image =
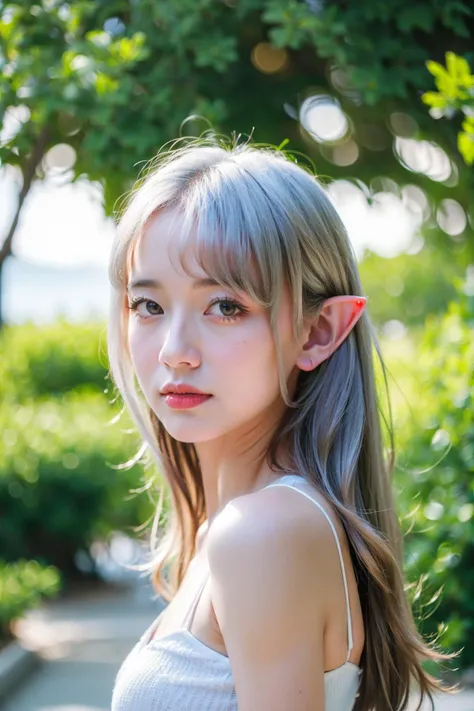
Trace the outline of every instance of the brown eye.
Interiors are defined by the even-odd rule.
[[[147,307],[145,307],[148,312],[150,312],[149,310],[149,306],[151,303],[152,307],[151,305],[152,314],[155,315],[153,312],[153,308],[159,309],[160,307],[154,302],[149,300],[145,302],[146,306]]]
[[[138,318],[147,318],[137,310],[139,306],[144,303],[148,315],[157,315],[156,312],[150,312],[150,304],[152,309],[154,308],[158,309],[162,308],[155,302],[144,298],[138,298],[132,300],[128,307],[130,310],[135,311]]]
[[[227,297],[228,298],[218,297],[211,302],[210,307],[217,304],[222,315],[216,314],[218,318],[225,322],[229,322],[236,321],[241,318],[244,314],[248,313],[248,309],[234,299]],[[221,309],[230,309],[234,313],[223,313]],[[237,310],[237,313],[234,311]]]
[[[237,308],[237,305],[231,302],[226,300],[227,301],[221,301],[219,305],[219,308],[224,311],[226,310],[230,310],[231,312]],[[235,315],[236,314],[230,313],[223,313],[223,315],[227,317]]]

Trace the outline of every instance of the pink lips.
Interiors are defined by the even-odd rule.
[[[212,397],[212,395],[190,393],[186,394],[180,394],[170,392],[164,395],[165,401],[168,406],[173,409],[189,409],[197,406],[203,403]]]

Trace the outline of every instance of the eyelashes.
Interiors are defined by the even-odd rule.
[[[234,299],[226,296],[227,297],[217,297],[211,301],[208,307],[209,308],[215,304],[225,304],[235,309],[238,309],[238,313],[231,316],[225,315],[216,316],[221,322],[235,322],[250,311],[247,308]],[[155,313],[144,316],[138,312],[138,308],[142,303],[151,304],[159,308],[161,308],[157,303],[150,299],[142,297],[137,297],[131,299],[126,307],[135,313],[135,317],[139,319],[147,319],[151,317],[161,315]]]

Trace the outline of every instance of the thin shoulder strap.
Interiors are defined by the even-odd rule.
[[[281,477],[278,481],[264,487],[262,488],[270,488],[276,486],[287,486],[297,491],[302,494],[316,505],[321,511],[328,521],[335,538],[336,543],[339,555],[342,573],[345,593],[347,614],[348,638],[348,652],[346,661],[348,662],[353,645],[352,624],[350,606],[347,582],[345,568],[340,544],[336,529],[328,514],[321,504],[315,500],[307,493],[287,481],[288,477],[292,477],[298,479],[302,479],[301,475],[286,475]]]
[[[210,575],[210,570],[208,570],[203,581],[196,594],[186,614],[183,624],[184,629],[189,630],[195,610],[206,583]]]

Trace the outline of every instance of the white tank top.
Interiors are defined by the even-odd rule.
[[[111,711],[222,711],[237,711],[238,707],[229,658],[198,640],[190,631],[190,621],[209,576],[208,572],[193,601],[182,626],[174,632],[151,640],[160,619],[160,615],[145,632],[123,662],[116,677],[113,691]],[[345,664],[324,673],[325,697],[325,711],[352,711],[355,702],[363,669],[348,660],[353,646],[352,627],[347,582],[340,544],[335,527],[325,509],[307,493],[295,486],[305,482],[300,475],[283,475],[278,481],[264,487],[288,486],[298,491],[318,506],[328,521],[334,534],[340,559],[346,601],[348,640],[348,651]]]

